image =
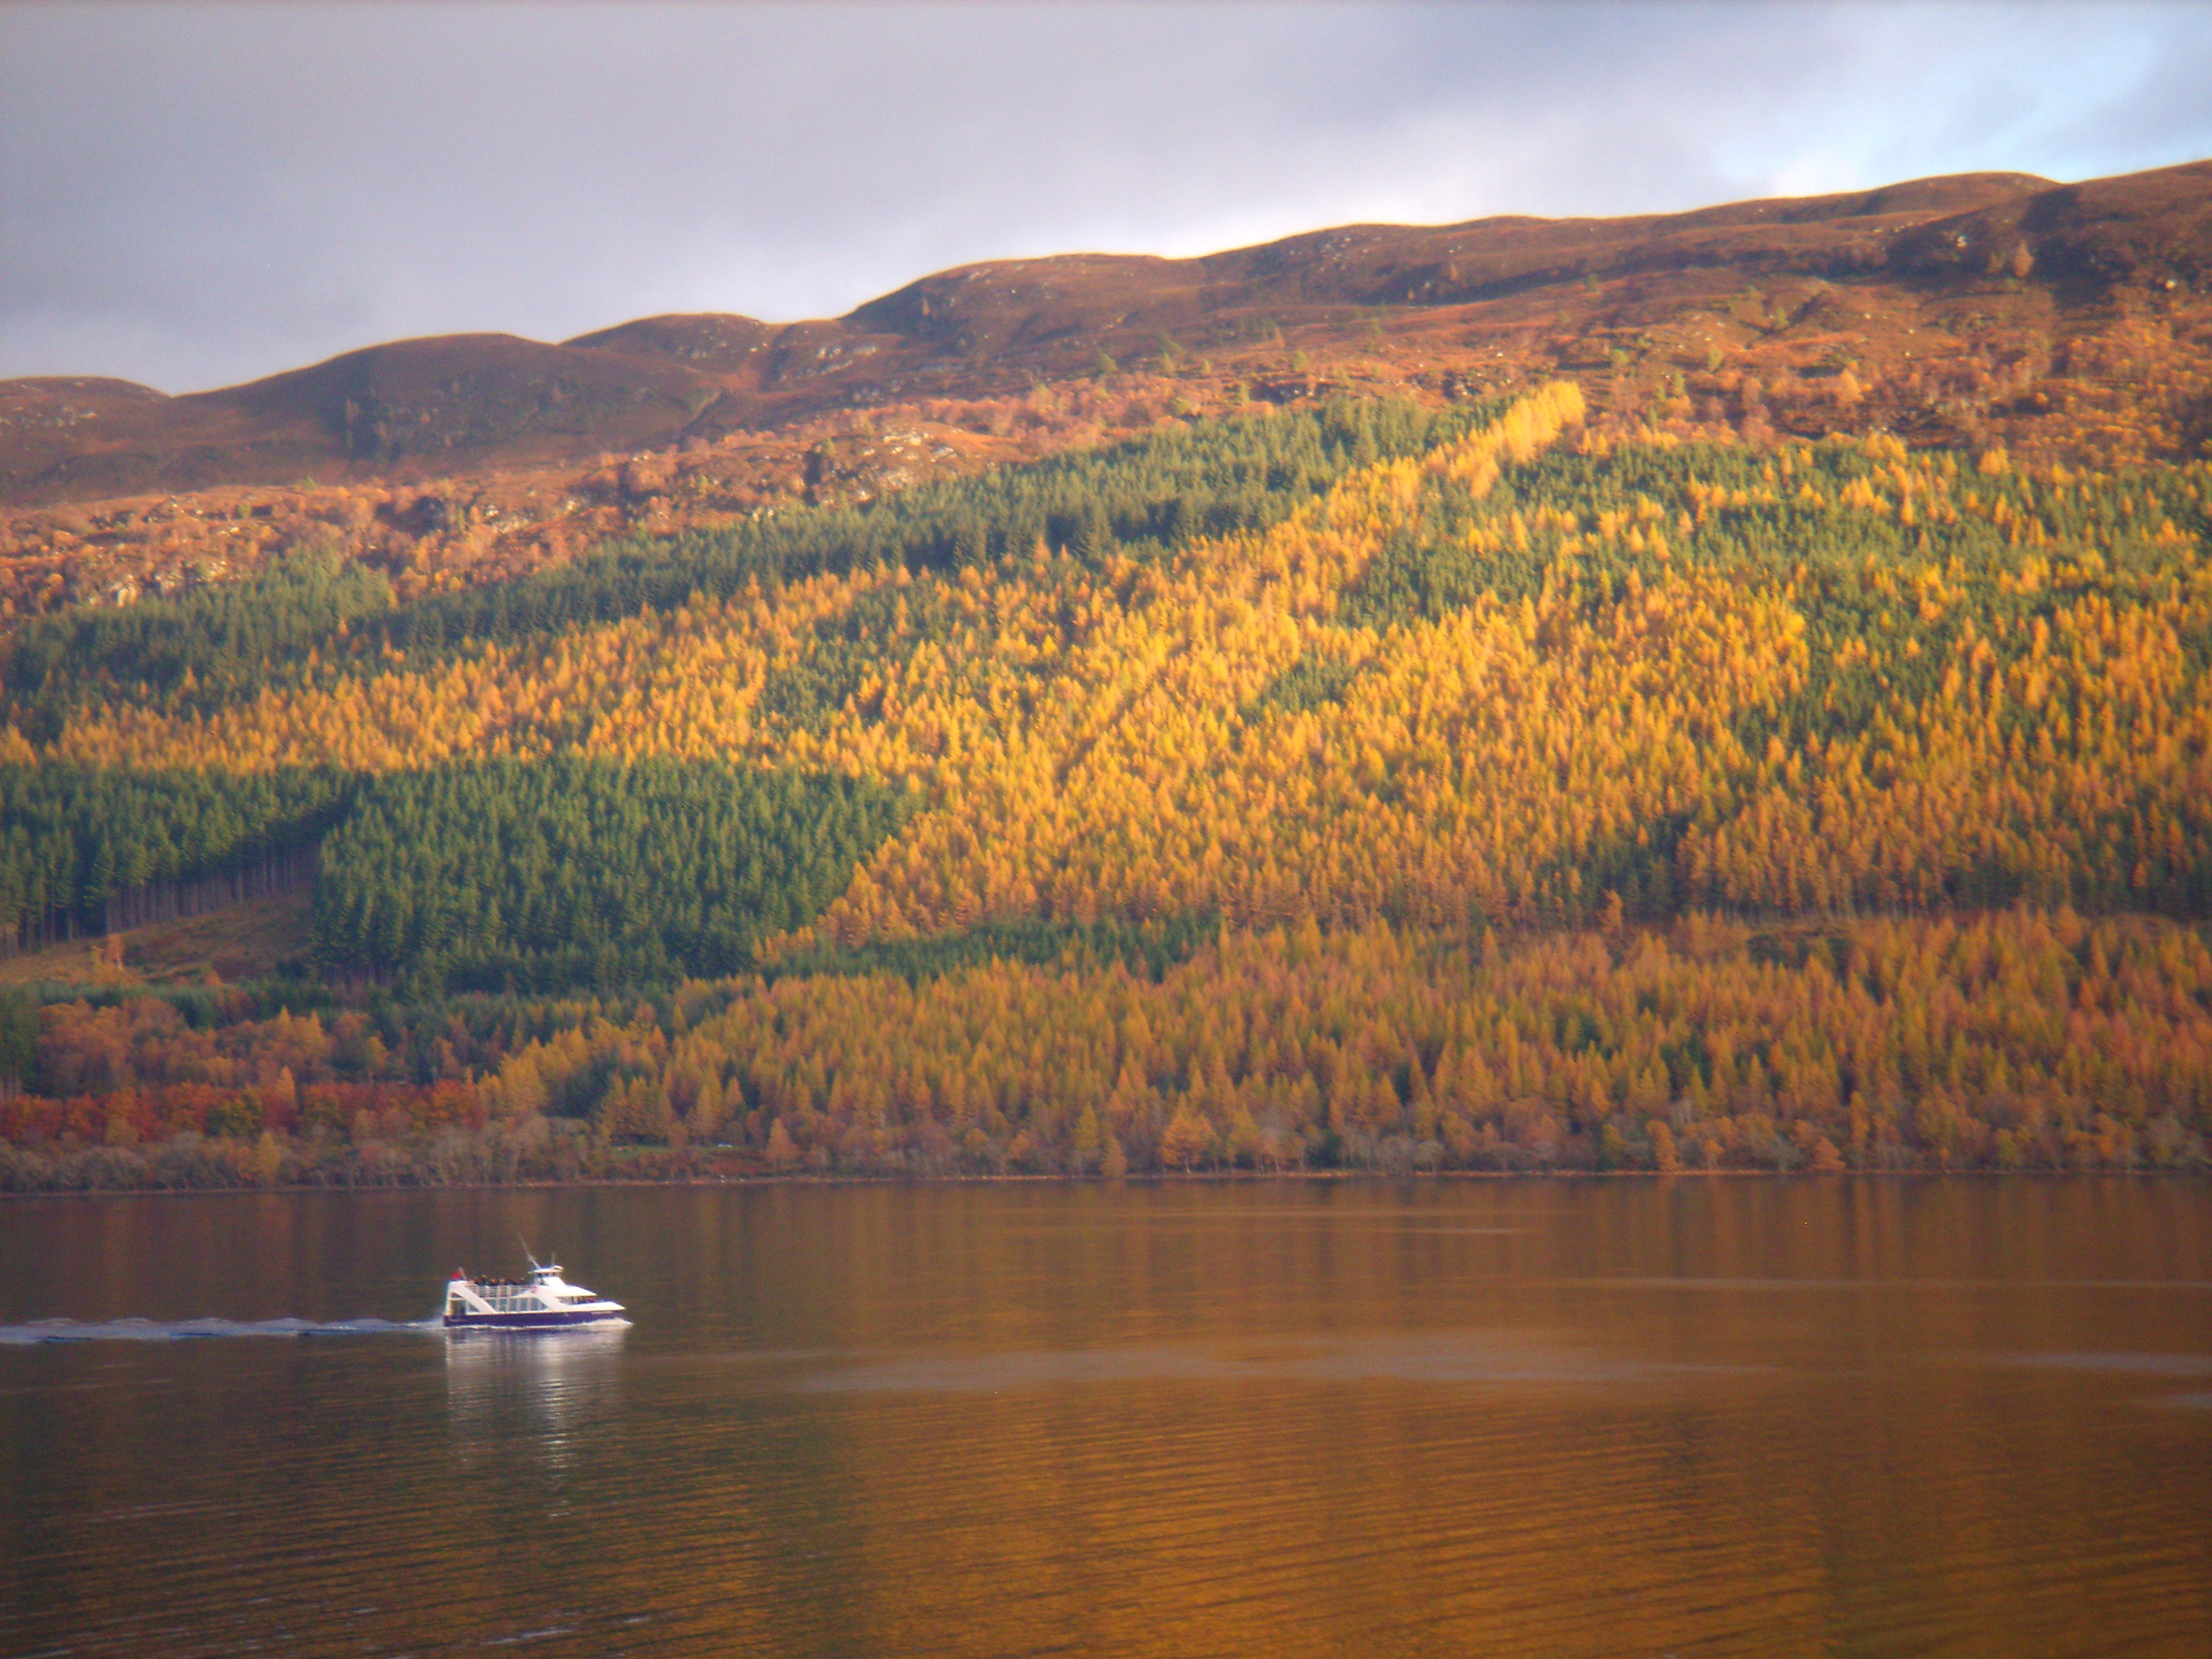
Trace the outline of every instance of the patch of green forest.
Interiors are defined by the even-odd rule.
[[[311,548],[283,558],[246,580],[120,607],[74,607],[29,622],[17,635],[0,669],[0,684],[14,701],[18,726],[32,742],[48,742],[74,710],[102,699],[181,699],[185,706],[208,709],[259,689],[274,670],[291,663],[348,624],[391,611],[393,591],[380,572]]]
[[[351,803],[357,780],[338,771],[293,769],[242,775],[185,770],[142,772],[45,764],[0,766],[0,927],[34,926],[67,917],[81,932],[105,928],[109,900],[134,890],[201,878],[294,850],[337,822]]]
[[[1112,555],[1154,559],[1200,538],[1276,524],[1354,470],[1385,458],[1421,454],[1496,416],[1499,405],[1470,403],[1439,412],[1405,400],[1339,400],[1312,408],[1197,421],[1147,433],[1100,450],[1066,454],[972,477],[920,486],[857,506],[784,510],[730,526],[616,543],[530,578],[418,601],[356,633],[357,649],[392,645],[413,653],[467,640],[511,638],[600,623],[683,604],[693,593],[726,598],[748,586],[881,566],[940,572],[1029,556],[1041,543],[1095,569]]]
[[[907,794],[851,778],[765,771],[729,764],[559,758],[541,763],[496,762],[382,778],[364,785],[351,812],[323,843],[315,912],[315,953],[329,971],[394,977],[419,990],[533,991],[726,975],[749,968],[764,937],[807,924],[849,883],[854,868],[903,823],[912,807]]]
[[[2026,649],[2030,624],[2097,592],[2140,606],[2180,596],[2202,577],[2212,532],[2212,476],[2204,468],[2163,469],[2120,478],[2064,482],[2015,471],[1986,476],[1951,455],[1956,490],[1974,495],[1976,512],[1871,512],[1847,498],[1852,486],[1896,491],[1897,469],[1859,441],[1837,440],[1789,449],[1784,463],[1738,444],[1624,445],[1595,456],[1556,449],[1507,471],[1485,495],[1442,489],[1418,529],[1397,536],[1346,594],[1342,620],[1381,628],[1439,618],[1490,595],[1508,601],[1564,586],[1591,610],[1618,603],[1631,583],[1655,586],[1687,567],[1768,587],[1788,586],[1807,624],[1810,678],[1786,706],[1752,714],[1743,736],[1755,749],[1776,735],[1791,749],[1862,729],[1884,702],[1935,697],[1961,637],[1981,637],[2001,656]],[[1351,676],[1318,659],[1286,675],[1280,694],[1303,707],[1328,701]],[[1930,611],[1900,600],[1897,580],[1925,572],[1942,576],[1947,602]],[[2200,625],[2180,641],[2195,673],[2212,668],[2212,632]],[[1608,514],[1639,529],[1638,536],[1592,538],[1588,531]],[[1510,548],[1471,533],[1511,523],[1521,528]],[[1879,667],[1847,648],[1872,639],[1887,646]],[[2027,523],[2048,534],[2025,539],[2007,527]]]

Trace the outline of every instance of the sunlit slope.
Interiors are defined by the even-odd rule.
[[[987,923],[1577,924],[1709,907],[1762,916],[2014,904],[2212,914],[2212,470],[2204,466],[2093,475],[2015,468],[1999,452],[1912,454],[1885,437],[1758,449],[1587,436],[1570,384],[1467,418],[1282,416],[1195,429],[1183,451],[1129,446],[1081,474],[1081,489],[1038,507],[1016,480],[854,516],[841,541],[809,519],[584,574],[534,598],[472,599],[432,627],[411,613],[352,611],[314,639],[224,675],[111,678],[112,695],[71,706],[48,741],[12,735],[19,792],[42,776],[108,779],[158,770],[239,783],[555,759],[676,762],[890,785],[908,805],[839,854],[851,879],[812,922],[779,910],[771,937],[748,950],[797,951],[961,932]],[[1211,531],[1191,481],[1266,452],[1241,474],[1259,492]],[[273,818],[255,833],[281,841],[284,802],[328,814],[327,787],[253,785]],[[426,793],[414,829],[422,838],[466,834]],[[762,938],[774,927],[717,923],[720,938]]]

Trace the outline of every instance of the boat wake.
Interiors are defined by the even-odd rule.
[[[110,1341],[164,1342],[250,1338],[320,1338],[435,1331],[441,1330],[440,1320],[393,1321],[378,1318],[316,1321],[289,1318],[245,1321],[208,1318],[175,1322],[129,1318],[104,1321],[80,1321],[64,1318],[0,1327],[0,1347]]]

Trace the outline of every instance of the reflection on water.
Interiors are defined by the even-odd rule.
[[[942,1357],[906,1357],[842,1367],[803,1379],[798,1386],[816,1393],[988,1391],[1114,1382],[1409,1382],[1446,1384],[1565,1387],[1652,1382],[1670,1377],[1711,1378],[1720,1374],[1755,1375],[1761,1367],[1658,1362],[1595,1353],[1524,1333],[1460,1331],[1348,1341],[1298,1340],[1259,1351],[1229,1354],[1175,1348],[1010,1353]]]
[[[868,1655],[1519,1654],[2205,1654],[2212,1636],[2212,1185],[2097,1180],[1558,1181],[706,1189],[313,1195],[0,1203],[0,1333],[240,1331],[417,1319],[452,1266],[551,1237],[636,1324],[549,1333],[388,1331],[339,1341],[0,1341],[0,1654],[445,1653],[519,1645],[536,1654]]]
[[[575,1434],[612,1414],[618,1401],[624,1344],[630,1329],[625,1321],[559,1331],[518,1331],[447,1330],[444,1332],[448,1423],[457,1445],[473,1449],[501,1449],[520,1435],[557,1460],[566,1456]]]
[[[1990,1363],[2154,1377],[2190,1377],[2212,1375],[2212,1354],[2057,1353],[1995,1357]]]

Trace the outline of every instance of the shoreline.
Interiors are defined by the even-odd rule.
[[[1641,1169],[1412,1170],[1243,1170],[1132,1172],[1125,1175],[1048,1173],[970,1173],[925,1176],[867,1174],[747,1174],[629,1177],[614,1177],[495,1181],[424,1181],[111,1187],[50,1187],[0,1190],[0,1203],[53,1199],[182,1198],[252,1195],[267,1196],[387,1194],[467,1191],[817,1187],[1092,1186],[1232,1186],[1290,1181],[1314,1184],[1433,1182],[1632,1181],[1654,1184],[1686,1181],[1842,1181],[1879,1179],[2066,1180],[2116,1178],[2196,1181],[2212,1187],[2212,1169],[2122,1167],[2005,1169],[1926,1166],[1830,1170],[1687,1169],[1669,1172]]]

